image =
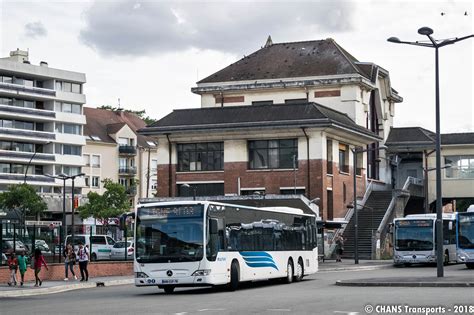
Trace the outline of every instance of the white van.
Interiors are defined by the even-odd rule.
[[[115,241],[110,237],[106,235],[92,235],[78,234],[74,236],[74,246],[77,251],[79,242],[87,246],[91,249],[90,257],[91,261],[102,260],[110,260],[110,254],[115,243]],[[67,235],[65,244],[71,243],[71,235]]]

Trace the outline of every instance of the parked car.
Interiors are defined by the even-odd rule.
[[[127,244],[125,245],[125,241],[119,241],[117,242],[116,242],[111,251],[110,255],[110,259],[113,260],[124,260],[125,258],[125,249],[127,252],[127,260],[133,260],[134,250],[134,244],[131,240],[126,242]]]
[[[48,252],[51,250],[46,242],[47,241],[42,240],[38,239],[40,240],[35,240],[35,247],[40,249],[43,252]]]
[[[27,245],[26,247],[25,245],[22,241],[18,240],[15,241],[15,250],[13,250],[14,243],[13,239],[2,239],[2,253],[4,253],[8,255],[14,251],[17,255],[24,251],[27,255],[29,252]]]
[[[74,236],[74,247],[77,251],[79,243],[86,245],[91,249],[90,256],[91,261],[102,260],[106,260],[110,259],[110,254],[112,249],[116,242],[110,237],[106,235],[94,235],[92,236],[83,234],[79,234]],[[65,244],[72,243],[72,236],[68,235],[66,238]]]

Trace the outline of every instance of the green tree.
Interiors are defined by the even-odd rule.
[[[117,217],[129,210],[130,206],[125,188],[120,183],[116,183],[109,179],[103,181],[106,191],[101,195],[95,192],[90,192],[87,194],[88,202],[78,208],[79,215],[83,219],[90,217],[100,221],[104,226],[108,226],[108,219]]]
[[[0,194],[0,208],[6,211],[13,211],[21,215],[22,219],[27,215],[37,215],[42,213],[47,209],[47,205],[44,201],[36,192],[33,186],[23,183],[9,186],[8,190]]]

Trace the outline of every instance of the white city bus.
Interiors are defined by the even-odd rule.
[[[229,289],[235,290],[240,282],[278,278],[284,278],[286,282],[299,281],[305,276],[317,272],[318,266],[316,236],[316,215],[305,214],[302,210],[284,207],[278,208],[259,208],[203,201],[184,201],[143,204],[137,207],[135,236],[136,252],[134,266],[136,286],[157,286],[169,294],[177,287],[228,285]]]
[[[474,269],[474,205],[471,205],[467,211],[468,212],[458,212],[457,223],[457,257],[459,263],[465,263],[469,269]]]
[[[436,263],[436,214],[418,214],[414,215],[409,215],[404,218],[398,218],[394,219],[394,229],[393,233],[394,241],[394,264],[403,264],[408,265],[416,263]],[[455,214],[445,214],[443,216],[443,241],[444,263],[456,262],[456,235]]]

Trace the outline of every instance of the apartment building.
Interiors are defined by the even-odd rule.
[[[332,39],[274,44],[269,37],[264,47],[200,81],[190,91],[201,96],[201,109],[176,110],[157,122],[141,130],[142,134],[154,137],[158,142],[158,197],[201,195],[290,194],[304,194],[308,199],[320,198],[321,215],[324,219],[343,218],[352,202],[352,174],[356,171],[357,197],[363,197],[368,180],[389,187],[392,176],[390,162],[379,146],[387,138],[392,125],[396,106],[402,99],[391,86],[388,70],[369,62],[360,62]],[[357,148],[369,149],[369,153],[359,153],[357,165],[353,165],[353,150]]]
[[[93,190],[101,195],[105,190],[103,186],[103,180],[110,179],[123,185],[126,189],[130,202],[131,210],[137,203],[139,198],[145,198],[154,197],[157,185],[157,143],[151,138],[135,133],[138,129],[146,127],[146,123],[136,115],[122,110],[118,111],[85,107],[84,112],[87,122],[84,132],[86,139],[86,145],[83,151],[84,166],[81,170],[86,174],[85,179],[84,195]]]
[[[60,174],[73,175],[80,173],[83,165],[82,153],[83,147],[86,143],[83,133],[83,127],[86,121],[83,111],[83,104],[87,101],[84,92],[85,74],[49,67],[48,63],[43,61],[38,65],[30,64],[28,51],[17,50],[10,52],[10,57],[0,58],[0,191],[6,190],[9,185],[26,182],[34,186],[48,204],[48,211],[44,214],[44,218],[57,219],[62,218],[62,197],[63,181],[52,177]],[[75,182],[75,193],[80,195],[84,181],[78,177]],[[71,191],[71,183],[69,179],[66,183],[66,192],[69,198]],[[71,200],[67,199],[67,212],[71,209]]]

